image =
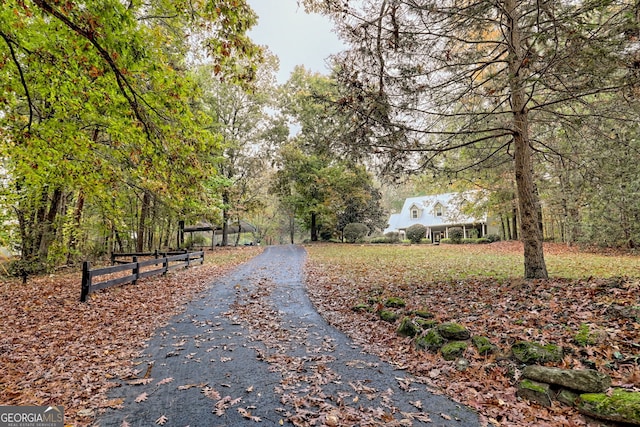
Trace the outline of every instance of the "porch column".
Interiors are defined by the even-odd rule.
[[[487,232],[486,231],[486,223],[482,223],[482,237],[484,237],[485,236]]]
[[[466,239],[467,237],[466,225],[463,224],[463,239]]]

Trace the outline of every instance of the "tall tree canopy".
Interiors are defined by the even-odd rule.
[[[203,177],[215,172],[210,153],[219,149],[220,138],[205,128],[206,121],[196,107],[199,90],[187,68],[195,61],[210,61],[218,78],[246,85],[253,81],[262,50],[250,42],[245,33],[256,21],[256,16],[243,0],[213,0],[201,2],[175,2],[162,0],[124,2],[117,0],[80,1],[6,0],[0,11],[0,86],[4,87],[0,100],[0,156],[4,162],[2,196],[3,208],[15,216],[19,227],[19,249],[24,257],[46,262],[52,242],[72,248],[77,237],[65,230],[76,229],[87,210],[103,219],[98,222],[118,241],[134,239],[139,250],[151,242],[150,218],[158,208],[184,216],[203,208]]]
[[[525,253],[525,278],[545,278],[547,274],[542,245],[541,210],[534,171],[535,153],[556,154],[545,133],[555,126],[573,128],[580,122],[595,117],[606,117],[607,121],[593,121],[591,127],[619,125],[638,119],[633,108],[620,108],[620,104],[631,104],[636,101],[639,50],[637,5],[630,1],[437,0],[392,0],[351,2],[343,0],[305,0],[306,5],[323,11],[334,17],[342,36],[353,47],[335,58],[342,95],[337,101],[352,117],[345,141],[353,147],[384,157],[386,173],[397,174],[410,170],[431,170],[448,173],[495,166],[507,160],[511,162],[515,178]],[[442,160],[443,155],[457,160],[455,170],[448,169],[452,162]],[[618,102],[601,102],[613,98]]]
[[[335,109],[336,85],[332,78],[309,72],[302,67],[297,67],[283,89],[283,112],[299,129],[299,133],[280,148],[278,157],[279,169],[274,178],[273,189],[292,216],[299,218],[311,232],[311,241],[318,240],[319,231],[325,230],[330,235],[341,231],[348,222],[366,222],[372,230],[381,225],[383,213],[379,203],[381,197],[365,167],[345,158],[336,143],[339,139],[344,125],[344,115]]]

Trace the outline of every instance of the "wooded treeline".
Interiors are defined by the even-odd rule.
[[[417,184],[411,195],[476,188],[489,190],[491,196],[475,209],[489,210],[500,218],[503,237],[524,240],[526,277],[547,277],[541,241],[546,238],[558,241],[633,247],[640,242],[638,106],[640,63],[640,3],[634,1],[424,0],[304,1],[307,8],[331,15],[349,49],[333,57],[333,73],[325,77],[298,67],[283,86],[275,83],[276,58],[264,47],[256,46],[245,34],[258,18],[243,0],[212,0],[190,3],[155,0],[144,2],[112,0],[78,2],[6,0],[0,12],[0,166],[0,244],[22,255],[22,269],[42,270],[115,251],[147,250],[176,247],[177,221],[210,223],[224,228],[244,218],[258,227],[254,240],[286,243],[307,231],[312,240],[339,238],[346,224],[363,223],[371,230],[382,230],[388,217],[381,207],[385,191],[377,180],[400,181],[411,175]],[[222,244],[231,243],[225,232]]]
[[[87,2],[31,1],[4,1],[0,13],[0,149],[2,164],[2,244],[18,251],[29,270],[42,270],[91,255],[97,256],[109,251],[138,250],[172,245],[178,220],[215,216],[221,205],[218,195],[220,183],[212,179],[223,166],[224,140],[218,132],[211,132],[212,120],[203,103],[204,85],[198,81],[195,70],[207,69],[210,83],[248,87],[254,82],[263,53],[244,33],[256,22],[256,16],[243,0],[220,0],[192,3],[159,0],[148,2],[105,0]]]
[[[347,203],[378,201],[371,177],[362,166],[339,161],[339,154],[320,148],[328,135],[289,137],[291,122],[303,123],[305,128],[322,127],[326,116],[313,117],[313,92],[303,86],[330,80],[299,69],[286,97],[275,81],[277,61],[265,47],[256,46],[245,33],[258,19],[244,0],[213,0],[198,2],[98,0],[89,2],[27,1],[4,1],[0,16],[0,144],[1,169],[0,245],[22,256],[13,269],[35,273],[116,251],[142,251],[176,247],[179,220],[191,224],[205,222],[223,228],[221,245],[237,243],[228,239],[228,225],[250,219],[258,228],[254,240],[281,241],[283,237],[310,228],[334,235],[349,221],[375,215],[379,223],[383,211],[377,205],[368,213],[348,219]],[[318,155],[323,164],[303,184],[287,155],[297,149],[304,157]],[[298,191],[311,183],[321,191],[308,200],[309,194],[268,194],[284,182],[275,176],[279,164]],[[282,106],[296,103],[298,109]],[[310,212],[317,221],[309,223]],[[351,192],[361,185],[367,189]]]

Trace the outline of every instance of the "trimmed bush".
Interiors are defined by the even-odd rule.
[[[389,243],[399,243],[400,241],[400,234],[397,232],[389,232],[384,235],[389,241]]]
[[[420,224],[415,224],[409,227],[408,227],[406,231],[406,236],[408,240],[412,243],[416,244],[420,243],[421,239],[425,238],[427,229],[424,225]]]
[[[369,232],[369,228],[365,224],[359,223],[349,223],[344,227],[343,231],[343,235],[345,240],[350,243],[360,242],[366,237]]]
[[[451,243],[457,244],[461,243],[464,237],[464,232],[462,228],[458,227],[454,227],[448,230],[448,237],[451,241]]]
[[[377,236],[379,237],[374,237],[369,240],[370,243],[373,244],[386,244],[391,243],[387,237]]]
[[[500,236],[496,234],[488,234],[483,237],[483,238],[487,240],[491,243],[496,242],[501,240]]]

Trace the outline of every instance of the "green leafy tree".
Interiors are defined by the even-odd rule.
[[[108,246],[113,241],[141,249],[159,240],[161,225],[158,217],[185,215],[203,209],[208,203],[201,184],[214,168],[207,153],[219,146],[220,139],[205,129],[203,118],[194,107],[199,90],[186,68],[198,46],[204,47],[214,62],[215,71],[221,78],[249,83],[261,54],[244,33],[257,19],[244,1],[209,1],[190,5],[159,0],[144,4],[106,0],[80,3],[37,0],[25,2],[8,0],[0,11],[0,80],[4,89],[0,102],[0,156],[3,160],[2,205],[17,221],[18,245],[23,258],[37,262],[49,262],[51,245],[74,252],[98,242]]]
[[[210,78],[213,74],[210,67],[203,67],[199,73],[199,80],[204,89],[202,109],[210,119],[209,130],[222,138],[220,151],[215,153],[216,168],[222,178],[217,183],[216,189],[220,196],[220,205],[222,216],[222,246],[228,245],[228,226],[231,221],[238,222],[244,217],[264,207],[264,200],[260,199],[262,185],[259,180],[269,160],[270,148],[274,138],[278,139],[279,129],[283,125],[278,117],[274,117],[268,112],[275,107],[275,72],[277,65],[275,58],[268,56],[264,67],[258,72],[251,90],[234,83],[220,82]]]
[[[341,155],[334,143],[341,131],[343,117],[338,114],[332,104],[335,96],[335,83],[331,78],[308,72],[302,67],[297,67],[283,89],[282,110],[291,123],[299,126],[300,132],[279,150],[279,168],[274,189],[293,216],[302,220],[311,233],[311,241],[317,240],[321,229],[326,230],[328,234],[338,234],[348,222],[362,222],[374,228],[381,225],[383,212],[380,207],[380,194],[374,186],[372,177],[364,167]]]

